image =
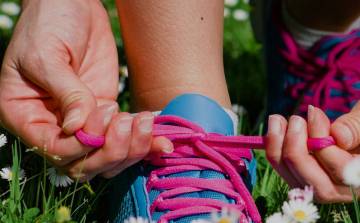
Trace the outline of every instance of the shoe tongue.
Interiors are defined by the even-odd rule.
[[[201,95],[195,94],[184,94],[172,100],[160,114],[160,116],[167,115],[173,115],[181,117],[193,122],[197,124],[203,128],[206,132],[210,132],[225,135],[234,135],[234,129],[232,120],[222,107],[218,105],[215,101],[207,97]]]

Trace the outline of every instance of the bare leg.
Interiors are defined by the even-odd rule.
[[[223,1],[215,0],[183,0],[179,1],[171,0],[163,1],[149,0],[145,1],[139,0],[117,0],[117,4],[127,60],[130,72],[130,80],[131,106],[132,112],[161,110],[176,96],[186,93],[197,93],[211,98],[225,108],[231,108],[227,87],[224,75],[222,51],[223,41]]]
[[[349,27],[360,15],[360,1],[356,0],[342,1],[344,0],[288,0],[289,10],[297,21],[302,24],[308,27],[319,30],[338,32],[342,32],[346,31]]]

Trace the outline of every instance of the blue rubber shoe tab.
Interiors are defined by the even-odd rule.
[[[201,95],[195,94],[184,94],[174,99],[173,99],[161,113],[160,115],[173,115],[181,117],[193,122],[197,124],[203,128],[207,132],[211,132],[220,134],[225,135],[234,135],[233,128],[233,123],[229,115],[225,112],[223,108],[219,106],[216,102],[209,98]]]

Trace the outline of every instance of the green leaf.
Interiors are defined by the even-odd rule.
[[[24,218],[29,219],[30,217],[30,219],[37,216],[40,212],[40,210],[38,208],[34,207],[35,208],[31,208],[25,211],[24,214]]]
[[[9,216],[5,215],[1,218],[1,222],[5,222],[3,223],[8,222],[8,217]]]

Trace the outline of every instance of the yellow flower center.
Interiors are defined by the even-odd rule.
[[[299,210],[295,212],[294,215],[297,219],[297,220],[302,221],[300,220],[305,220],[306,219],[306,215],[304,211],[300,210]]]
[[[64,176],[65,174],[61,171],[57,169],[56,170],[57,174],[60,176]]]
[[[221,219],[217,222],[220,223],[230,223],[230,221],[228,219],[224,218]]]
[[[68,207],[64,206],[63,206],[59,208],[57,212],[57,217],[56,222],[58,223],[62,223],[67,222],[71,220],[70,213],[70,211]]]
[[[11,180],[13,176],[13,173],[11,171],[8,175],[8,176]]]

